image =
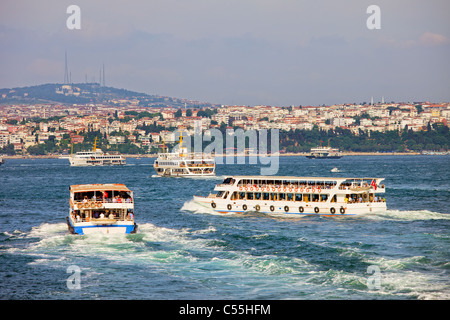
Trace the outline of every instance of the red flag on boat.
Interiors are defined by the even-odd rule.
[[[374,180],[372,180],[371,185],[372,186],[375,188],[376,191],[377,187],[377,186]]]

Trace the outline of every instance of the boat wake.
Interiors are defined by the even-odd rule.
[[[402,220],[406,221],[423,220],[450,220],[450,214],[441,213],[424,210],[410,211],[392,210],[388,210],[385,212],[376,212],[369,214],[363,215],[366,217],[383,220]]]
[[[180,210],[183,211],[189,211],[195,213],[207,214],[218,215],[224,215],[224,214],[217,212],[212,208],[200,205],[192,199],[193,200],[190,200],[185,202]],[[233,215],[236,213],[229,213],[226,215]]]

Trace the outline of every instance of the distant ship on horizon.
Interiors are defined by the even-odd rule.
[[[342,157],[341,153],[340,153],[339,149],[335,148],[325,147],[316,147],[318,148],[313,148],[310,150],[310,154],[306,156],[307,158],[314,159],[338,159]]]

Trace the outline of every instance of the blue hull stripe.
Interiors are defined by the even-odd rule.
[[[132,232],[134,230],[135,226],[136,225],[95,225],[78,227],[73,225],[71,220],[69,218],[68,220],[69,222],[71,227],[73,228],[74,233],[82,235],[84,234],[83,229],[88,228],[115,228],[119,227],[126,228],[125,231],[126,234],[128,234]]]

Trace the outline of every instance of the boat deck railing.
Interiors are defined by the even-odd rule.
[[[214,160],[210,157],[205,157],[204,154],[200,153],[168,153],[164,154],[160,154],[158,158],[165,160],[205,160],[212,161]]]
[[[93,200],[83,201],[73,201],[74,205],[77,205],[78,208],[93,209],[101,208],[104,204],[113,204],[111,203],[118,204],[133,204],[133,199],[131,198],[125,199],[121,198],[117,199],[106,198],[106,199]]]
[[[104,222],[105,224],[108,223],[113,223],[121,221],[134,221],[134,218],[128,217],[115,217],[117,216],[111,217],[97,218],[91,217],[93,218],[85,217],[77,217],[75,216],[74,218],[75,222],[79,223],[80,222],[95,222],[99,223]]]

